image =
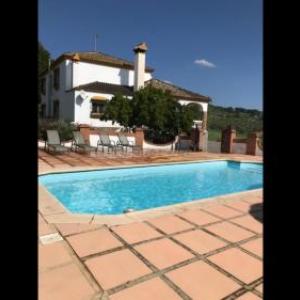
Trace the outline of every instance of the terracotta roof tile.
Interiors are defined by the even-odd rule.
[[[157,79],[151,79],[145,82],[145,86],[151,85],[152,87],[170,91],[171,95],[178,99],[189,100],[199,101],[204,102],[210,102],[211,98],[182,88],[173,84],[168,83]]]
[[[65,59],[69,59],[86,62],[105,65],[119,67],[129,69],[134,69],[134,63],[128,60],[109,55],[101,52],[90,51],[92,52],[66,52],[64,53],[56,59],[52,65],[52,67],[54,67],[59,63]],[[153,72],[154,70],[155,69],[148,67],[150,66],[146,66],[145,71],[148,72]]]
[[[212,101],[209,97],[198,94],[187,90],[182,88],[175,85],[164,82],[157,79],[152,79],[145,82],[145,87],[150,85],[155,88],[159,88],[165,90],[169,90],[172,96],[177,99],[190,100],[196,101],[207,102]],[[77,86],[71,90],[83,90],[98,93],[113,94],[120,93],[126,96],[133,96],[133,86],[120,85],[101,82],[96,81],[90,83]]]
[[[95,81],[97,82],[93,82],[86,84],[80,85],[76,87],[75,87],[71,90],[83,90],[91,92],[99,93],[112,94],[121,93],[125,96],[132,96],[133,94],[133,87],[131,86],[113,84],[101,82]]]

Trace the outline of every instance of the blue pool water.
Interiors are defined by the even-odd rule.
[[[260,188],[262,187],[262,164],[254,163],[242,163],[227,161],[204,162],[155,166],[84,172],[53,174],[39,176],[39,183],[46,187],[70,212],[77,213],[118,214],[129,208],[140,210],[174,204],[242,191]]]

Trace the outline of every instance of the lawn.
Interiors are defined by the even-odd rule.
[[[221,130],[211,129],[209,129],[208,132],[208,140],[211,141],[220,141],[221,139]],[[236,137],[240,139],[247,138],[247,134],[245,133],[238,133]]]

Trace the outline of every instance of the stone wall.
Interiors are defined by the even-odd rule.
[[[263,155],[262,151],[258,148],[258,133],[254,132],[254,133],[249,134],[248,138],[244,139],[237,139],[236,136],[236,130],[230,126],[228,127],[222,131],[221,144],[221,153],[235,153],[239,154],[256,155]]]
[[[81,133],[84,139],[87,143],[94,144],[94,137],[100,134],[108,134],[111,138],[112,136],[112,140],[117,140],[117,136],[121,133],[118,128],[97,128],[91,127],[88,125],[82,124],[78,126],[78,129]],[[130,141],[133,141],[135,145],[143,147],[144,135],[144,133],[142,129],[138,128],[133,132],[125,132],[124,134],[128,137]]]

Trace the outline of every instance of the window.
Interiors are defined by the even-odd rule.
[[[42,78],[41,81],[41,92],[44,96],[46,93],[46,78]]]
[[[96,101],[92,99],[92,106],[91,117],[97,118],[103,114],[105,110],[106,105],[106,101],[104,100],[98,101],[100,100]]]
[[[59,89],[60,79],[60,69],[58,68],[57,67],[54,71],[54,87],[57,91]]]
[[[56,99],[53,103],[53,118],[58,119],[59,117],[59,101],[57,100]]]
[[[46,117],[46,104],[42,104],[41,107],[41,117],[44,118]]]

